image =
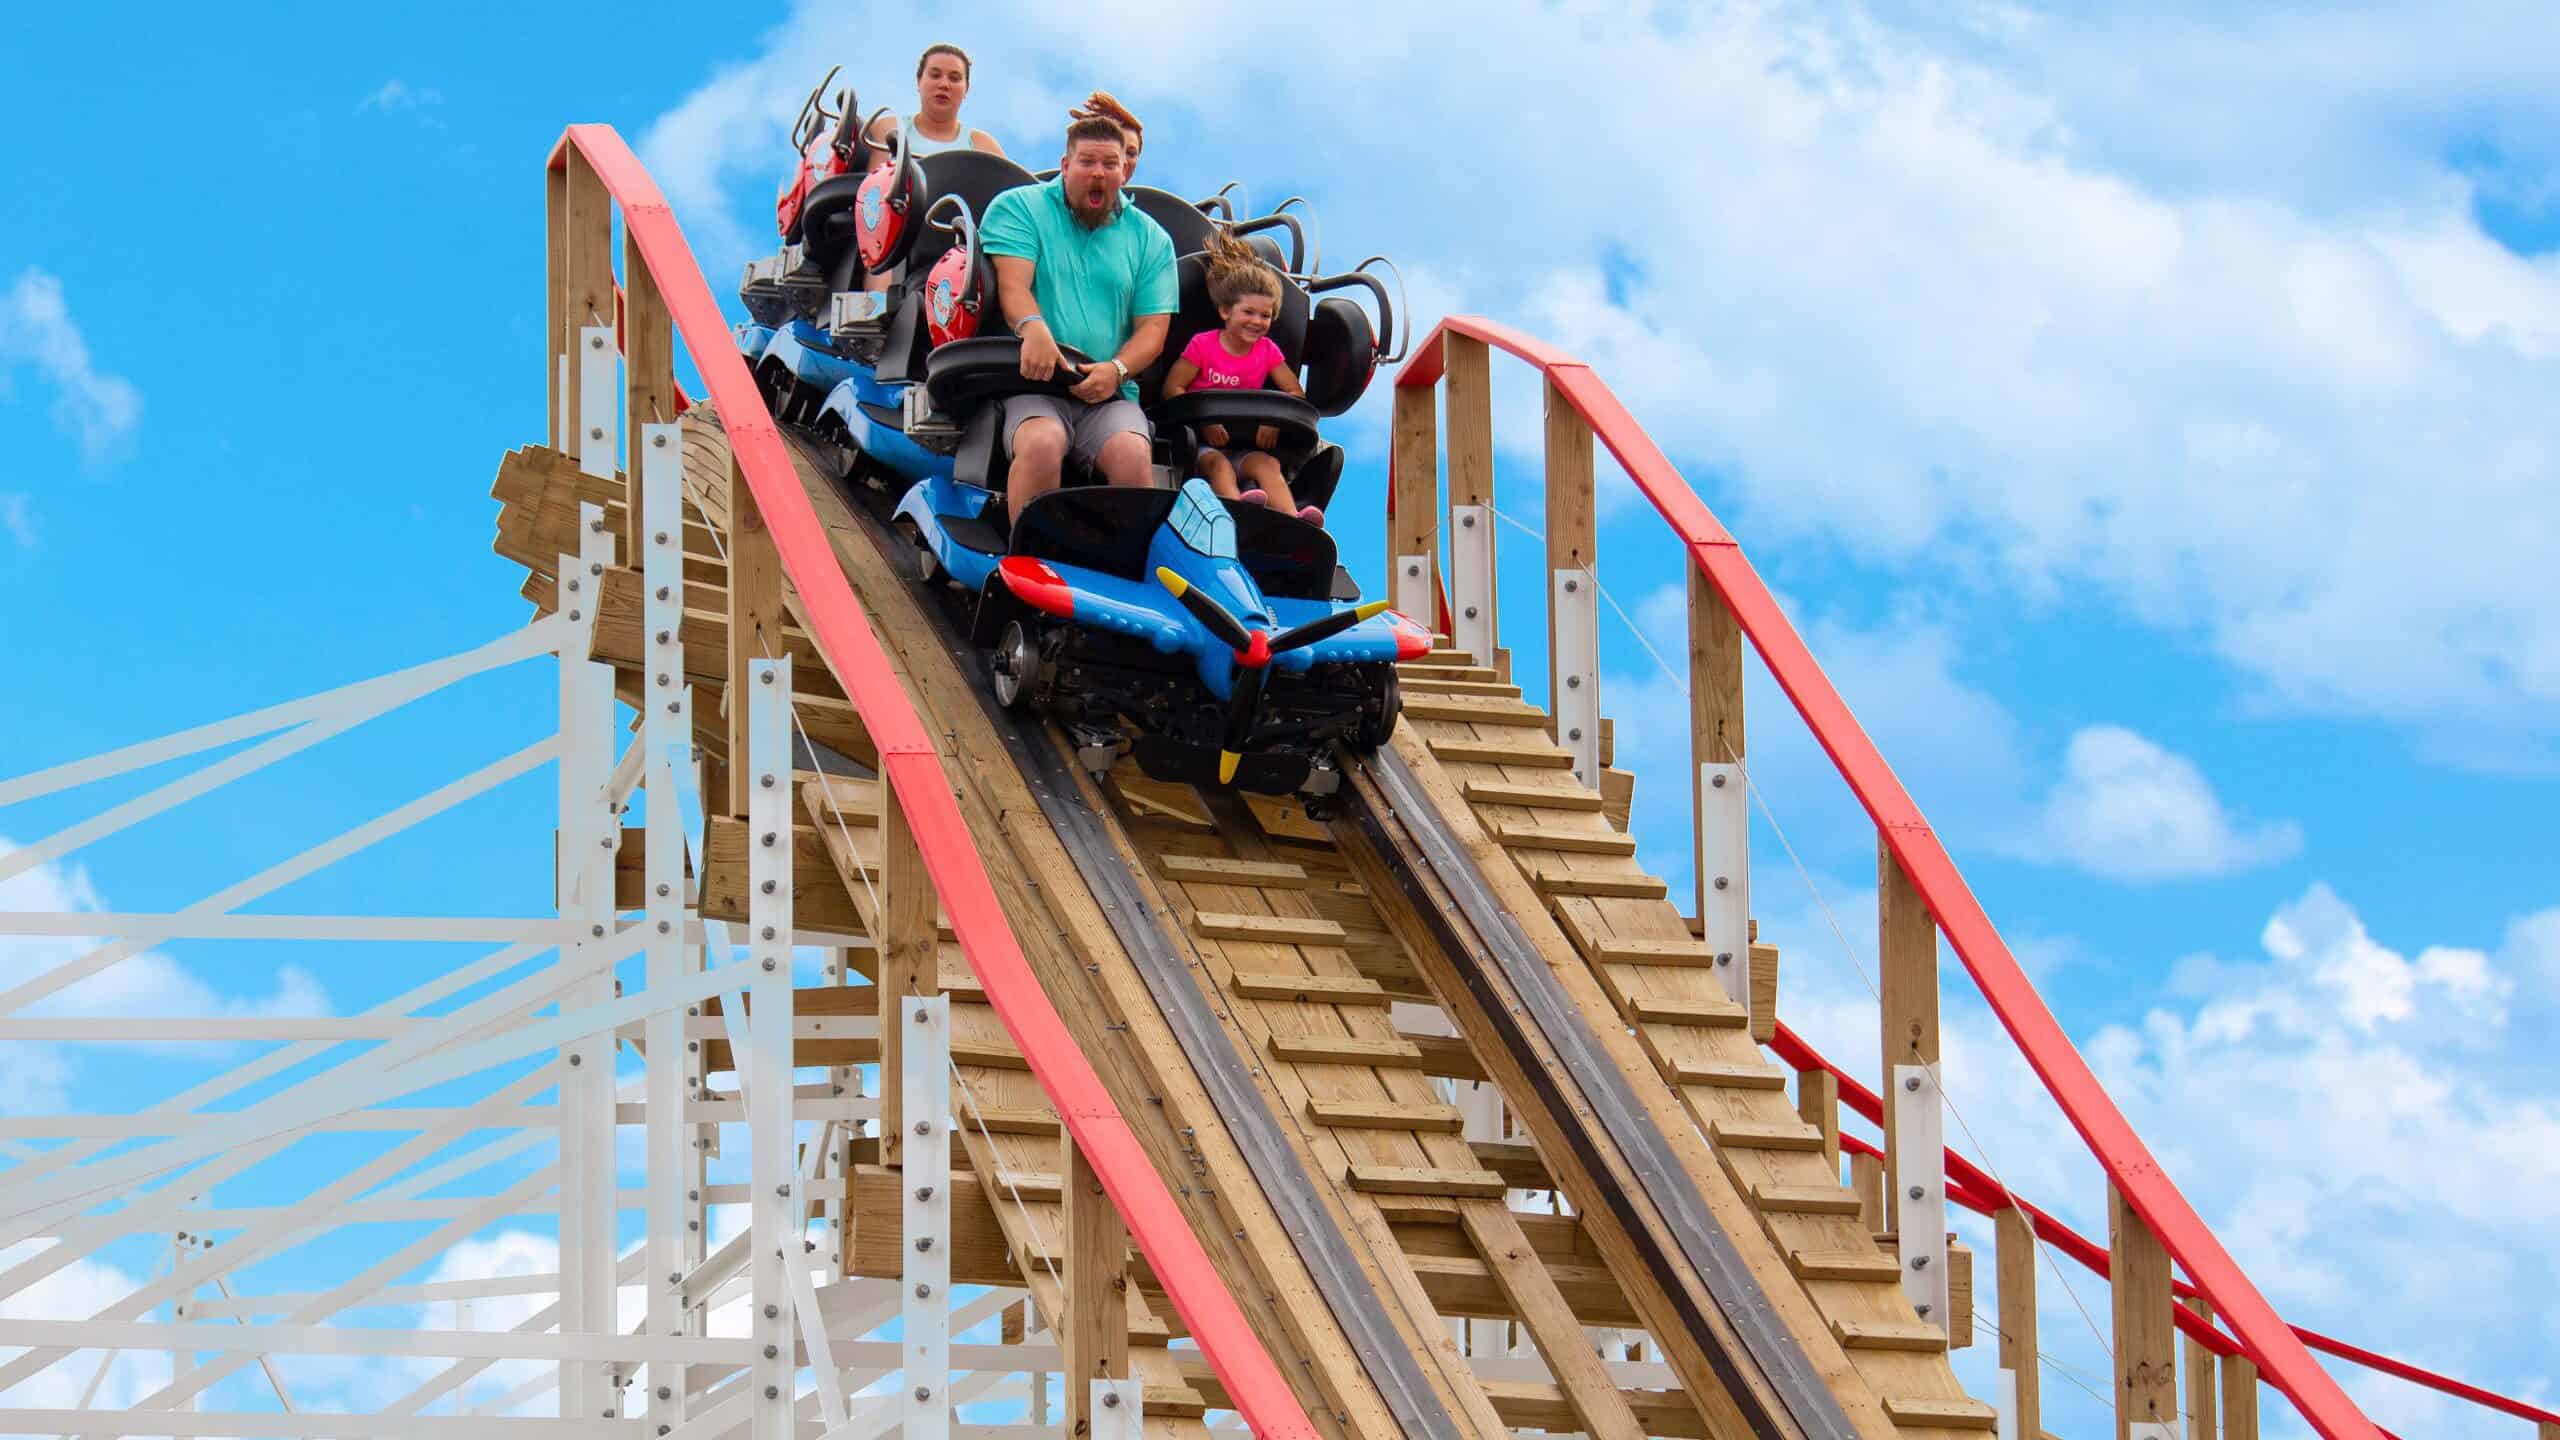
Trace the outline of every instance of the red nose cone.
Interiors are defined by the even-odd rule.
[[[1250,642],[1248,648],[1232,652],[1238,665],[1248,668],[1262,668],[1270,662],[1272,653],[1269,647],[1267,632],[1259,630],[1250,631]]]
[[[1397,661],[1415,661],[1428,654],[1431,647],[1430,637],[1400,614],[1396,612],[1394,631],[1397,643]]]
[[[1040,560],[1013,555],[1000,562],[998,572],[1012,593],[1034,608],[1058,617],[1071,617],[1074,610],[1073,593],[1057,573]]]

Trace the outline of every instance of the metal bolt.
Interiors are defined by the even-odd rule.
[[[662,628],[654,634],[656,643],[665,644],[671,640],[671,632]]]
[[[616,839],[610,836],[600,837],[599,843],[601,848],[609,850],[616,848]]]
[[[1578,689],[1581,684],[1581,678],[1577,675],[1569,675],[1566,680],[1567,688],[1572,689]]]
[[[1410,564],[1405,567],[1405,574],[1409,577],[1418,577],[1420,573],[1420,566],[1417,564]]]
[[[659,933],[664,934],[670,933],[672,929],[672,925],[670,921],[660,920],[657,925],[657,929]]]
[[[1917,1093],[1921,1087],[1921,1082],[1917,1076],[1906,1078],[1903,1083],[1903,1088],[1909,1093]]]
[[[776,842],[776,832],[767,831],[761,835],[760,842],[764,847],[772,847]]]
[[[570,1057],[569,1063],[574,1067],[582,1065],[583,1061],[583,1057],[577,1054],[573,1053]]]
[[[779,1313],[778,1306],[774,1304],[768,1303],[761,1309],[765,1318],[770,1319],[777,1318]]]
[[[569,620],[574,623],[582,620],[582,611],[573,607],[568,613]]]
[[[1923,1199],[1925,1192],[1922,1186],[1915,1185],[1908,1188],[1907,1194],[1909,1199],[1916,1201]]]
[[[660,530],[654,533],[654,539],[656,543],[663,544],[667,543],[669,538],[667,532]]]
[[[688,1050],[698,1052],[700,1048],[700,1041],[688,1041]]]
[[[1714,888],[1719,891],[1728,889],[1730,883],[1728,877],[1719,876],[1714,879]]]
[[[1730,966],[1732,959],[1731,952],[1717,952],[1716,963],[1720,966]]]
[[[661,1386],[655,1391],[657,1398],[662,1399],[670,1399],[672,1394],[671,1388],[666,1386]]]
[[[1466,618],[1471,620],[1477,618],[1479,612],[1477,607],[1471,605],[1465,608],[1464,614]]]
[[[767,972],[774,972],[777,968],[777,964],[775,960],[771,958],[767,958],[762,961],[762,969]]]
[[[919,1187],[915,1191],[915,1196],[920,1201],[929,1201],[934,1193],[934,1187],[928,1185]]]
[[[775,893],[777,888],[775,881],[768,879],[760,883],[760,892],[769,895]]]
[[[777,1399],[779,1395],[778,1387],[771,1385],[765,1386],[764,1395],[768,1400]]]
[[[687,1191],[687,1197],[689,1201],[699,1201],[701,1197],[698,1189]]]
[[[657,587],[655,594],[655,598],[662,601],[667,600],[670,595],[670,588],[664,585]]]
[[[915,1023],[923,1024],[929,1023],[930,1013],[928,1009],[920,1008],[914,1012],[912,1017]]]
[[[917,1386],[914,1392],[917,1401],[926,1401],[930,1399],[931,1392],[928,1386]]]
[[[1568,578],[1563,585],[1567,594],[1578,593],[1578,578]]]
[[[760,673],[758,678],[760,683],[771,684],[774,678],[774,672],[768,670]]]
[[[596,938],[602,938],[605,933],[605,928],[602,924],[591,925],[591,935]]]
[[[1583,736],[1583,728],[1578,727],[1571,727],[1568,732],[1568,740],[1578,742]]]
[[[601,440],[605,434],[601,427],[591,427],[589,433],[589,439]]]
[[[1120,1402],[1120,1396],[1115,1392],[1106,1392],[1102,1402],[1105,1408],[1117,1408]]]
[[[671,892],[671,887],[666,884],[662,883],[655,887],[657,894],[662,897],[668,896]]]
[[[688,1221],[688,1231],[699,1231],[701,1227],[699,1221]],[[708,1142],[698,1142],[698,1145],[703,1144]]]
[[[777,1196],[787,1199],[790,1194],[790,1185],[786,1183],[777,1186]]]
[[[913,1132],[919,1136],[928,1136],[931,1132],[930,1121],[918,1120],[913,1125]],[[929,1189],[919,1190],[919,1198],[926,1198],[930,1193]]]
[[[929,1252],[932,1247],[932,1236],[921,1236],[915,1242],[914,1248],[919,1252]]]
[[[576,593],[580,590],[581,582],[575,578],[570,578],[567,582],[566,589],[571,593]]]
[[[653,448],[663,448],[667,442],[667,436],[663,433],[657,433],[650,436],[650,442]]]
[[[601,562],[590,562],[588,569],[590,575],[600,576],[602,572],[603,566]]]
[[[1929,1256],[1923,1254],[1914,1256],[1912,1260],[1912,1267],[1915,1271],[1925,1269],[1928,1263]]]
[[[761,928],[761,938],[768,941],[773,940],[776,936],[776,927],[766,926]]]
[[[920,1299],[929,1297],[931,1290],[930,1284],[919,1283],[914,1288],[914,1295]]]
[[[1462,528],[1472,528],[1476,522],[1476,517],[1472,515],[1461,516],[1461,524]]]
[[[671,684],[671,676],[666,672],[657,672],[655,683],[663,689]]]
[[[765,1358],[770,1359],[778,1358],[778,1346],[768,1345],[763,1350]]]
[[[657,1427],[656,1434],[661,1436],[665,1436],[671,1433],[672,1426],[668,1424],[661,1424]]]
[[[1710,778],[1710,784],[1712,788],[1724,788],[1727,783],[1727,777],[1722,774],[1716,774]]]
[[[603,345],[603,337],[599,335],[589,337],[588,342],[591,349],[601,349]]]

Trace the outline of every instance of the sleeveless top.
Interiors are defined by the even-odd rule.
[[[936,140],[923,133],[919,126],[920,117],[911,115],[902,119],[901,128],[908,153],[920,157],[951,150],[963,150],[973,148],[974,131],[965,122],[960,124],[955,138],[947,141]]]

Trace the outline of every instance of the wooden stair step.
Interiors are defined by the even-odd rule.
[[[1364,976],[1349,976],[1273,973],[1237,973],[1232,988],[1239,997],[1268,1000],[1299,1001],[1385,1008],[1391,1000],[1379,983]]]
[[[1256,861],[1231,858],[1166,854],[1158,857],[1158,867],[1166,878],[1180,882],[1232,885],[1261,888],[1306,889],[1312,887],[1312,880],[1305,868],[1295,863]]]
[[[1461,796],[1473,805],[1500,804],[1566,811],[1596,813],[1601,811],[1605,802],[1600,793],[1577,786],[1566,787],[1517,784],[1494,781],[1470,780],[1461,784]]]
[[[1716,965],[1715,953],[1701,942],[1668,940],[1628,940],[1598,937],[1584,945],[1585,953],[1596,963],[1673,968],[1711,969]]]
[[[1546,769],[1572,769],[1577,757],[1571,752],[1552,747],[1449,737],[1434,736],[1425,738],[1428,747],[1443,763],[1474,763]]]
[[[1428,664],[1406,672],[1403,678],[1423,678],[1441,680],[1499,681],[1501,677],[1493,667],[1480,665]],[[1411,665],[1418,662],[1404,662]]]
[[[1058,1202],[1062,1199],[1063,1189],[1060,1176],[1052,1172],[998,1172],[986,1187],[988,1194],[998,1205],[1010,1203],[1016,1199],[1029,1203]]]
[[[1947,1345],[1946,1335],[1937,1326],[1918,1322],[1860,1320],[1835,1317],[1829,1322],[1835,1338],[1844,1349],[1856,1349],[1931,1352],[1943,1351]]]
[[[1425,1058],[1421,1048],[1400,1037],[1373,1038],[1340,1036],[1275,1036],[1270,1037],[1268,1049],[1275,1059],[1295,1063],[1343,1064],[1415,1069],[1424,1068]]]
[[[1165,1385],[1147,1384],[1142,1389],[1141,1414],[1149,1420],[1161,1418],[1199,1419],[1205,1416],[1207,1406],[1204,1397],[1196,1390],[1187,1385]]]
[[[1347,934],[1339,923],[1318,917],[1271,916],[1202,911],[1196,914],[1193,929],[1203,938],[1250,940],[1271,943],[1341,946]]]
[[[1721,1147],[1807,1153],[1820,1153],[1824,1144],[1822,1132],[1811,1125],[1779,1122],[1756,1122],[1720,1118],[1709,1123],[1708,1134],[1713,1143]]]
[[[1799,1279],[1857,1281],[1892,1283],[1899,1281],[1899,1268],[1894,1260],[1872,1250],[1840,1249],[1836,1250],[1796,1250],[1789,1254],[1790,1266]]]
[[[1579,830],[1522,823],[1499,823],[1493,827],[1495,839],[1506,847],[1536,849],[1618,856],[1633,856],[1638,845],[1633,837],[1611,830]]]
[[[1477,657],[1470,652],[1456,648],[1447,643],[1448,636],[1435,637],[1435,647],[1423,655],[1401,663],[1411,666],[1447,666],[1474,667],[1477,663]]]
[[[971,1112],[964,1123],[991,1133],[1043,1136],[1055,1136],[1062,1133],[1062,1125],[1056,1114],[1048,1110],[983,1108]]]
[[[1517,700],[1521,694],[1519,686],[1491,679],[1480,680],[1455,678],[1442,678],[1439,669],[1401,676],[1399,681],[1400,689],[1407,695],[1428,694],[1473,695]]]
[[[1501,1199],[1510,1188],[1500,1175],[1488,1170],[1438,1169],[1352,1163],[1345,1177],[1351,1188],[1362,1193]]]
[[[1749,1022],[1748,1010],[1738,1003],[1723,999],[1670,999],[1639,995],[1632,998],[1627,1008],[1629,1018],[1639,1024],[1679,1024],[1722,1029],[1745,1028]]]
[[[1732,1089],[1784,1091],[1786,1081],[1784,1072],[1772,1066],[1755,1063],[1732,1063],[1682,1059],[1674,1065],[1672,1078],[1676,1084],[1703,1084]]]
[[[1986,1403],[1969,1398],[1944,1399],[1888,1396],[1883,1398],[1883,1405],[1889,1419],[1898,1426],[1933,1427],[1994,1432],[1998,1429],[1997,1411]]]
[[[1539,890],[1547,895],[1652,899],[1667,898],[1667,884],[1656,877],[1639,873],[1595,872],[1568,867],[1541,867],[1532,872],[1533,881]]]
[[[1782,1185],[1763,1182],[1752,1187],[1751,1198],[1756,1208],[1777,1213],[1854,1216],[1860,1213],[1860,1202],[1854,1194],[1836,1185]]]
[[[994,1069],[1029,1071],[1029,1063],[1017,1050],[1006,1044],[955,1040],[950,1044],[950,1060],[952,1064]]]
[[[1309,1118],[1316,1124],[1339,1129],[1407,1130],[1434,1133],[1458,1134],[1464,1130],[1464,1117],[1455,1107],[1442,1104],[1422,1104],[1323,1100],[1310,1098],[1306,1105]]]
[[[1412,694],[1402,699],[1402,713],[1407,719],[1438,720],[1544,729],[1550,722],[1545,712],[1535,707],[1516,702],[1450,695]]]

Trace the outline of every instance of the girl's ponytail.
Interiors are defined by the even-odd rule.
[[[1247,296],[1260,295],[1277,305],[1282,299],[1282,281],[1258,253],[1228,226],[1220,225],[1213,230],[1203,249],[1208,292],[1213,303],[1222,310]]]

